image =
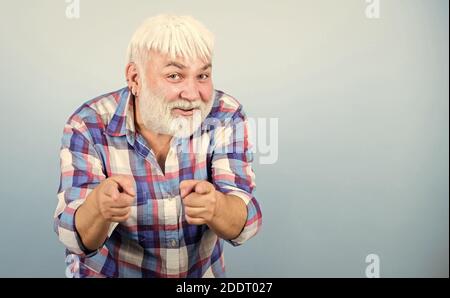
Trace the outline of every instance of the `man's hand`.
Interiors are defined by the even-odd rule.
[[[112,222],[121,222],[125,221],[129,218],[132,205],[134,201],[135,193],[133,179],[130,177],[120,175],[110,177],[102,181],[88,196],[85,201],[77,210],[75,214],[75,222],[77,230],[85,247],[90,250],[94,250],[100,247],[104,242],[108,236],[108,232]]]
[[[206,224],[210,224],[213,220],[217,212],[220,208],[220,204],[221,202],[220,197],[212,184],[207,181],[199,180],[185,180],[180,183],[180,193],[185,209],[185,215],[186,221],[190,224],[199,225]]]
[[[96,213],[100,215],[105,221],[112,222],[124,222],[129,218],[132,205],[135,199],[135,192],[132,178],[125,176],[120,175],[116,176],[111,176],[100,183],[95,190],[95,201],[93,205],[96,209]]]
[[[215,234],[224,239],[235,239],[241,232],[246,222],[247,214],[247,209],[243,200],[235,195],[228,195],[216,190],[214,185],[206,181],[200,180],[185,180],[180,183],[180,194],[184,205],[186,221],[190,224],[198,225],[207,224],[210,229],[215,232]]]

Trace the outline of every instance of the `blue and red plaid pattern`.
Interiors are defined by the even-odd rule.
[[[259,205],[254,196],[254,173],[251,167],[253,156],[248,137],[248,121],[238,101],[222,92],[215,89],[212,110],[199,129],[189,138],[172,138],[163,173],[153,153],[141,135],[134,128],[134,97],[127,87],[86,102],[70,117],[64,128],[60,153],[61,174],[58,192],[58,203],[54,217],[54,229],[65,246],[68,259],[77,264],[70,264],[74,275],[81,277],[224,277],[223,239],[219,238],[207,225],[190,225],[185,220],[180,196],[179,183],[186,179],[207,180],[214,184],[217,190],[240,197],[246,203],[248,216],[245,226],[237,238],[226,241],[235,246],[243,243],[257,233],[261,226],[262,218]],[[128,175],[135,180],[136,198],[130,218],[125,222],[112,225],[104,245],[96,251],[90,252],[85,249],[75,228],[74,214],[92,190],[104,179],[117,174]]]

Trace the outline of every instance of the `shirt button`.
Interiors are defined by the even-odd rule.
[[[172,248],[177,247],[178,241],[176,239],[172,239],[170,243],[171,247],[174,247]]]

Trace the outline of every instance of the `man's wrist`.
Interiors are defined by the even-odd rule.
[[[97,191],[95,188],[86,199],[85,203],[79,208],[83,207],[85,213],[96,222],[102,224],[107,225],[105,224],[110,224],[111,222],[103,217],[100,210],[98,203],[97,196]]]
[[[213,227],[216,223],[220,222],[223,212],[224,211],[226,207],[227,199],[226,195],[220,192],[221,191],[214,190],[215,202],[215,208],[214,213],[210,222],[208,225],[211,224]]]

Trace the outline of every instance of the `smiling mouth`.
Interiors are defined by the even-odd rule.
[[[188,109],[182,108],[174,108],[173,111],[174,113],[185,116],[191,116],[193,114],[194,110],[198,110],[195,108]]]

